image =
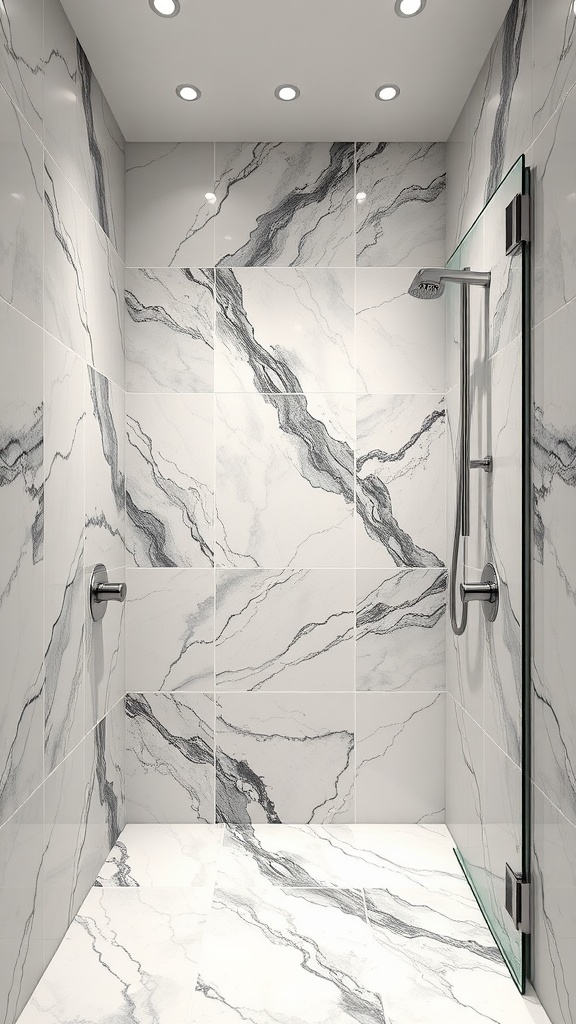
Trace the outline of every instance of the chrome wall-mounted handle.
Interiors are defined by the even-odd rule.
[[[479,601],[483,603],[483,610],[487,621],[493,622],[498,614],[499,600],[499,581],[495,566],[491,563],[487,563],[482,574],[481,581],[473,583],[465,582],[460,585],[460,594],[462,601],[465,605],[473,601]]]
[[[106,567],[100,563],[95,566],[90,578],[90,608],[93,621],[101,621],[107,609],[108,602],[112,601],[119,602],[124,602],[127,594],[127,588],[126,583],[109,583]]]

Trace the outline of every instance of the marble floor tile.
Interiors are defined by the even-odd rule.
[[[220,394],[216,400],[216,562],[221,565],[240,566],[346,566],[354,564],[353,518],[354,400],[352,395]]]
[[[356,697],[356,819],[363,822],[395,822],[442,823],[445,815],[445,693],[405,693],[358,693]]]
[[[353,772],[354,722],[353,693],[346,693],[227,693],[217,697],[216,742],[216,812],[218,821],[233,823],[297,821],[319,823],[353,820]]]
[[[126,389],[135,392],[213,392],[214,381],[214,273],[212,269],[169,268],[165,269],[127,269],[126,274],[125,307]]]
[[[215,354],[216,391],[305,392],[351,392],[355,391],[354,316],[354,270],[289,267],[269,268],[249,267],[216,270],[216,296],[217,308]]]
[[[134,888],[129,890],[95,887],[90,892],[22,1015],[19,1024],[77,1024],[82,1021],[98,1024],[125,1021],[142,1024],[186,1024],[196,975],[202,935],[210,902],[210,892],[200,888]]]
[[[374,979],[367,985],[374,954],[373,940],[365,917],[364,902],[361,890],[309,889],[287,889],[261,882],[257,887],[217,886],[203,944],[196,991],[188,1024],[207,1024],[249,1020],[257,1024],[297,1021],[301,1024],[349,1024],[360,1021],[370,1024],[385,1024],[381,999],[375,992]]]
[[[424,303],[417,301],[407,293],[414,276],[414,269],[361,267],[356,271],[356,333],[358,377],[357,390],[361,393],[443,393],[445,389],[445,300]]]
[[[171,887],[210,886],[214,884],[225,829],[223,825],[128,824],[122,832],[100,871],[95,884],[104,887]]]
[[[215,149],[216,182],[214,190],[217,197],[215,224],[216,263],[220,266],[319,266],[354,267],[354,218],[353,199],[354,177],[354,145],[350,143],[218,143]]]
[[[174,268],[214,267],[214,221],[215,207],[207,201],[204,195],[214,193],[214,144],[202,142],[160,143],[138,143],[126,145],[126,263],[128,267]]]
[[[127,816],[129,821],[173,823],[214,823],[214,701],[210,695],[181,693],[129,693],[126,698],[127,722],[126,793]]]
[[[399,571],[380,569],[358,568],[356,572],[357,600],[356,625],[356,689],[366,691],[439,691],[445,689],[446,585],[446,573],[440,569],[404,569]]]
[[[290,570],[219,569],[216,573],[215,665],[217,690],[271,691],[334,691],[354,689],[354,573],[352,569],[312,569]]]
[[[366,196],[362,203],[357,203],[356,224],[356,259],[358,267],[411,267],[443,265],[445,258],[445,146],[441,143],[404,143],[364,142],[356,145],[356,190]]]
[[[213,558],[213,479],[214,473],[213,432],[213,397],[209,395],[150,394],[140,395],[128,393],[126,397],[127,420],[126,491],[127,513],[127,547],[132,563],[139,566],[192,567],[211,565]]]
[[[357,487],[357,565],[369,567],[402,565],[420,567],[442,565],[444,560],[445,538],[444,490],[445,486],[445,403],[436,396],[396,395],[392,396],[362,396],[357,403],[357,452],[356,465]],[[414,501],[416,491],[419,497]]]
[[[126,672],[127,690],[136,692],[155,691],[214,692],[214,573],[212,569],[195,569],[127,568],[126,577],[128,589],[126,615]]]
[[[0,224],[0,296],[38,324],[42,324],[43,224],[43,159],[41,142],[13,105],[4,90],[0,88],[0,144],[2,151],[2,166],[0,174],[0,190],[2,197],[2,216]],[[6,18],[6,6],[0,7],[0,20]],[[0,54],[6,54],[5,45],[0,44]],[[26,7],[38,6],[27,0]],[[16,11],[18,1],[9,5]]]

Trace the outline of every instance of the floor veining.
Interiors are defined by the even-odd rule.
[[[535,1000],[519,996],[454,857],[451,838],[443,826],[393,825],[310,826],[306,825],[127,825],[20,1018],[19,1024],[370,1024],[530,1024],[548,1020]]]

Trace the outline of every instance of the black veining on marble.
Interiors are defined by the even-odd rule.
[[[14,42],[12,26],[9,14],[4,3],[0,3],[0,47],[4,51],[6,64],[12,68],[16,73],[23,97],[29,105],[40,122],[42,115],[31,95],[29,88],[24,79],[29,76],[32,82],[36,77],[40,79],[43,74],[43,67],[41,61],[35,64],[32,63],[19,53]],[[41,5],[37,5],[37,15],[42,18],[43,11]],[[26,111],[22,111],[26,116],[30,119]],[[33,6],[28,10],[33,13]],[[18,24],[17,17],[14,22]],[[17,0],[18,4],[23,0]]]
[[[437,409],[425,417],[421,426],[397,452],[387,452],[381,449],[372,450],[357,459],[357,509],[369,536],[386,548],[396,565],[419,567],[442,566],[442,561],[432,552],[419,546],[401,526],[393,514],[392,500],[389,489],[375,472],[361,478],[360,471],[367,462],[375,460],[380,467],[402,461],[412,448],[433,431],[437,423],[443,423],[445,419],[445,409]],[[418,500],[416,482],[414,481],[414,500]]]
[[[208,348],[213,350],[213,339],[192,326],[184,324],[175,319],[173,310],[166,309],[163,305],[145,305],[134,291],[127,289],[125,293],[126,309],[131,320],[136,324],[158,325],[178,335],[188,336],[190,340],[200,342]],[[178,271],[197,289],[206,290],[212,299],[214,273],[213,269],[196,269],[184,268]],[[143,274],[154,276],[154,270],[141,270]]]
[[[372,633],[384,634],[388,639],[396,633],[415,628],[433,629],[445,614],[446,573],[442,571],[435,575],[432,581],[420,591],[404,600],[396,602],[394,596],[398,589],[401,593],[407,572],[399,573],[397,577],[379,584],[361,603],[356,620],[357,630],[363,634]],[[384,587],[391,588],[390,601],[377,600],[377,596]],[[439,599],[427,610],[422,607],[426,599],[435,597]],[[395,619],[393,623],[388,622],[389,617]]]
[[[119,820],[119,815],[121,795],[115,791],[114,783],[109,777],[111,773],[108,761],[111,755],[107,741],[107,731],[110,726],[110,714],[101,720],[95,727],[95,756],[93,785],[100,806],[104,811],[107,833],[108,849],[113,848],[121,831]]]
[[[309,227],[302,234],[298,241],[296,256],[289,263],[293,266],[306,262],[305,247],[309,239],[321,226],[324,219],[335,212],[335,196],[343,197],[337,202],[342,202],[352,187],[354,168],[354,145],[350,143],[333,143],[330,147],[328,164],[321,170],[316,179],[304,185],[293,184],[292,188],[279,198],[273,207],[259,215],[246,243],[233,253],[222,258],[219,265],[236,266],[262,266],[277,262],[285,249],[284,234],[289,231],[294,218],[306,212],[309,217]],[[281,143],[257,143],[252,146],[251,158],[235,172],[228,174],[216,182],[215,191],[219,199],[218,211],[225,204],[236,186],[261,170],[267,160],[274,157],[274,151],[280,149]]]
[[[202,534],[200,526],[193,516],[186,491],[175,482],[162,473],[154,457],[153,440],[135,417],[127,416],[128,434],[128,442],[138,453],[139,458],[144,460],[155,488],[166,500],[169,507],[179,509],[182,521],[194,545],[198,547],[206,563],[214,564],[214,552],[208,541]],[[169,553],[169,541],[168,532],[163,521],[149,509],[139,508],[128,487],[126,493],[126,513],[140,544],[144,547],[150,566],[170,568],[179,565]],[[200,493],[194,488],[196,498],[202,508],[203,504]]]
[[[99,876],[94,885],[101,887],[109,886],[126,887],[139,887],[139,883],[133,878],[128,849],[124,843],[118,840],[106,862],[105,867],[114,864],[114,873],[102,882]]]
[[[93,174],[93,181],[97,206],[97,219],[107,236],[110,237],[110,227],[108,213],[103,158],[96,132],[92,104],[93,73],[87,57],[79,43],[77,43],[77,55],[79,72],[82,91],[82,99],[88,142],[89,152]]]
[[[490,147],[490,167],[485,189],[485,202],[490,198],[500,183],[506,170],[504,164],[512,98],[519,71],[521,54],[527,17],[528,0],[513,0],[505,19],[502,29],[502,50],[501,73],[498,106],[496,112]]]
[[[45,722],[45,767],[47,772],[54,769],[63,759],[78,736],[71,735],[74,724],[83,712],[84,654],[84,622],[78,623],[78,608],[84,610],[84,536],[82,532],[66,584],[63,589],[60,605],[55,621],[51,624],[45,656],[44,676],[45,680],[44,718]],[[67,662],[70,650],[76,652],[73,666]]]
[[[139,729],[143,725],[153,730],[166,747],[166,758],[174,757],[174,752],[187,763],[188,770],[193,771],[190,767],[199,764],[212,766],[214,761],[214,753],[212,748],[203,737],[199,735],[182,736],[171,733],[154,712],[145,695],[136,693],[129,693],[126,697],[126,713],[129,719],[133,719]],[[179,704],[177,695],[161,695],[166,700],[173,700],[177,709]],[[187,706],[183,710],[192,719],[198,719],[197,715]],[[193,783],[193,775],[189,781],[183,778],[182,784],[187,786]],[[164,770],[164,763],[159,761],[157,766],[160,771]]]
[[[111,406],[111,385],[107,378],[88,366],[90,393],[92,409],[98,428],[101,440],[102,453],[110,471],[110,487],[118,514],[119,524],[123,522],[125,502],[125,476],[120,464],[120,457],[118,437]],[[103,512],[99,512],[95,518],[93,514],[87,517],[87,526],[94,526],[124,540],[122,527],[108,522]]]

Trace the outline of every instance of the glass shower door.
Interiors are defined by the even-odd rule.
[[[469,289],[470,535],[461,539],[457,583],[480,580],[486,563],[494,563],[499,579],[499,611],[493,623],[485,619],[481,602],[469,604],[467,628],[461,637],[453,634],[448,621],[448,823],[454,836],[458,856],[494,936],[520,988],[524,989],[528,953],[526,923],[514,920],[505,906],[516,896],[520,902],[509,909],[519,918],[529,876],[529,805],[528,792],[530,744],[529,663],[530,528],[529,243],[507,239],[506,222],[512,230],[511,211],[521,210],[514,197],[528,193],[528,178],[523,156],[509,173],[448,262],[449,268],[491,271],[490,289]],[[448,377],[448,546],[452,545],[460,421],[459,363],[462,327],[459,287],[447,287]]]

